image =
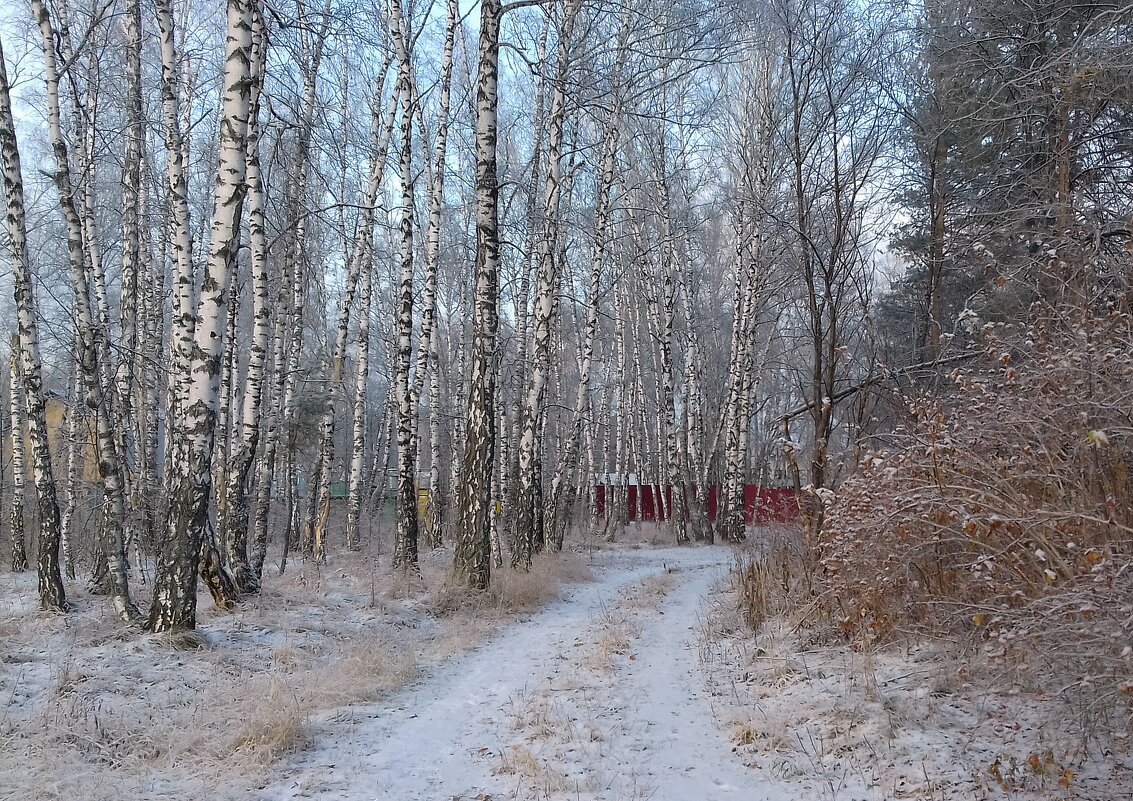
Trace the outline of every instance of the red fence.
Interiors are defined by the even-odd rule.
[[[760,525],[769,523],[794,521],[798,516],[798,506],[795,489],[779,488],[768,488],[748,483],[744,488],[744,518],[747,525]],[[607,492],[625,491],[629,522],[637,522],[639,507],[642,522],[664,521],[668,518],[672,500],[672,487],[664,487],[664,503],[659,510],[657,502],[663,489],[658,485],[598,485],[595,490],[599,517],[605,517]],[[714,486],[709,488],[707,503],[707,515],[712,522],[716,521],[718,504],[717,500],[718,488]],[[695,502],[695,490],[689,487],[687,497],[690,504]],[[640,492],[641,498],[639,505],[638,498]]]

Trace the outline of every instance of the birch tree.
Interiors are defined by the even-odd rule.
[[[400,82],[395,88],[385,120],[381,123],[380,104],[388,60],[381,70],[382,80],[373,98],[373,115],[374,141],[367,189],[348,274],[347,287],[340,313],[337,332],[345,348],[346,329],[348,322],[348,302],[352,296],[350,274],[362,282],[359,313],[357,369],[353,398],[353,420],[346,533],[346,546],[352,550],[359,546],[359,527],[363,496],[363,482],[364,438],[366,426],[366,402],[370,365],[370,320],[373,291],[373,240],[375,225],[375,207],[383,184],[389,149],[397,117],[401,88]]]
[[[492,482],[495,448],[494,402],[496,341],[499,323],[499,282],[500,248],[497,162],[499,53],[502,6],[499,0],[482,0],[478,57],[475,140],[476,174],[475,188],[477,241],[473,306],[473,338],[470,361],[470,380],[464,437],[464,454],[461,464],[457,501],[457,525],[454,558],[454,572],[460,581],[474,589],[486,589],[490,582]]]
[[[148,628],[156,632],[196,628],[196,576],[208,521],[212,458],[219,393],[219,378],[228,291],[234,264],[246,185],[246,141],[251,103],[252,32],[254,25],[254,0],[228,0],[217,178],[208,257],[199,298],[188,389],[176,436],[184,438],[185,463],[175,465],[175,474],[170,476],[172,492],[168,524],[158,545],[158,562]],[[218,567],[204,566],[218,604],[228,601],[219,585]]]
[[[103,286],[99,275],[90,275],[90,268],[101,260],[89,256],[77,189],[73,183],[67,144],[62,127],[60,103],[60,86],[56,54],[56,33],[50,15],[42,0],[31,0],[31,10],[41,33],[49,127],[55,170],[53,177],[67,232],[67,252],[74,290],[78,360],[78,368],[84,378],[86,396],[94,414],[98,466],[105,499],[102,553],[107,561],[108,590],[117,613],[126,622],[134,622],[140,616],[130,597],[123,526],[125,515],[121,465],[117,439],[112,424],[104,355],[100,351],[100,343],[107,334],[103,324],[106,318]],[[93,293],[101,310],[97,317],[92,309]],[[92,293],[91,277],[96,285]]]
[[[60,612],[66,610],[66,597],[59,564],[61,524],[51,457],[49,450],[38,331],[37,306],[27,240],[27,229],[22,170],[15,130],[3,44],[0,40],[0,158],[2,164],[8,238],[12,259],[19,346],[17,355],[20,362],[19,374],[25,404],[37,509],[38,533],[37,569],[40,604],[43,610]]]
[[[425,527],[433,546],[440,545],[443,506],[440,493],[441,432],[439,341],[437,318],[437,303],[442,215],[444,200],[453,68],[453,54],[459,17],[458,0],[448,0],[441,66],[436,139],[433,150],[433,173],[428,195],[428,217],[425,252],[425,275],[422,293],[422,315],[421,332],[415,363],[412,388],[413,406],[416,410],[427,373],[429,382],[429,480]],[[413,437],[414,447],[419,447],[416,432]]]
[[[9,514],[11,549],[10,567],[14,573],[28,570],[24,520],[25,512],[24,495],[26,466],[24,448],[24,421],[25,411],[22,396],[22,381],[19,362],[20,343],[18,335],[13,335],[9,375],[9,408],[12,478],[12,504]]]
[[[260,575],[249,560],[247,546],[249,515],[247,496],[249,478],[259,444],[261,425],[261,411],[271,327],[271,292],[264,189],[260,160],[261,127],[259,119],[266,56],[269,43],[269,32],[260,9],[253,8],[248,121],[247,127],[245,180],[247,185],[248,234],[252,280],[253,326],[243,400],[242,422],[235,448],[227,466],[224,511],[224,541],[226,562],[236,588],[241,593],[255,592],[259,587]],[[229,342],[229,352],[235,351],[236,342]],[[234,310],[229,316],[235,320]]]
[[[395,566],[416,570],[418,557],[418,510],[416,492],[416,453],[414,436],[416,407],[410,384],[414,298],[413,287],[413,204],[412,143],[413,121],[412,67],[410,59],[409,34],[399,0],[390,0],[390,31],[398,57],[398,91],[401,101],[400,203],[398,210],[398,233],[400,270],[396,305],[396,358],[394,368],[394,383],[398,409],[397,442],[398,474],[396,496],[396,540],[393,560]]]
[[[543,222],[537,259],[536,295],[532,320],[531,372],[522,409],[522,422],[519,443],[517,500],[514,562],[525,569],[530,567],[532,554],[542,548],[544,537],[541,505],[540,442],[537,433],[541,423],[545,389],[549,368],[555,293],[558,281],[559,208],[562,196],[562,166],[566,109],[565,85],[570,65],[570,47],[574,22],[581,0],[570,0],[563,8],[558,30],[557,62],[548,123],[547,156],[548,170],[542,214]]]

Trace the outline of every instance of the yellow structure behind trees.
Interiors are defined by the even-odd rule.
[[[45,409],[48,432],[48,441],[57,480],[61,480],[66,475],[69,446],[68,440],[68,420],[74,409],[65,399],[57,395],[48,395],[45,399]],[[81,443],[78,454],[78,480],[85,485],[93,485],[99,480],[98,463],[94,432],[87,417],[83,416],[77,422],[74,433]],[[30,445],[25,430],[24,435],[28,449]]]

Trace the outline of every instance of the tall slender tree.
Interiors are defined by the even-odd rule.
[[[26,214],[21,163],[18,148],[3,45],[0,41],[0,159],[2,163],[7,226],[14,271],[14,296],[18,325],[20,371],[32,458],[32,473],[36,496],[38,530],[37,575],[41,609],[51,611],[65,611],[66,597],[59,562],[61,523],[49,443],[44,397],[37,317],[38,313],[27,240]]]
[[[477,241],[473,306],[473,338],[470,362],[470,380],[464,439],[464,454],[461,465],[457,499],[457,525],[454,558],[454,571],[462,582],[474,589],[485,589],[489,585],[491,573],[491,490],[495,451],[495,423],[496,350],[499,321],[499,269],[500,265],[499,188],[497,171],[498,91],[500,32],[503,9],[499,0],[482,0],[479,38],[475,136],[476,180],[475,184]]]
[[[208,257],[198,305],[189,380],[176,435],[184,439],[185,462],[175,466],[168,523],[158,546],[158,562],[148,626],[153,632],[192,629],[196,626],[196,574],[205,540],[211,490],[211,467],[219,393],[219,379],[229,284],[233,270],[245,194],[247,133],[251,104],[252,35],[256,0],[228,0],[217,178]],[[217,587],[219,577],[212,573],[210,587],[221,604],[228,600]]]

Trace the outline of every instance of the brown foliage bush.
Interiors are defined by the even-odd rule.
[[[913,402],[913,421],[894,436],[894,448],[865,457],[863,466],[831,499],[818,551],[825,584],[821,602],[849,638],[882,639],[911,630],[970,635],[990,650],[1027,655],[1019,661],[1065,676],[1070,684],[1088,682],[1105,689],[1101,697],[1127,699],[1133,690],[1131,650],[1133,627],[1133,511],[1130,507],[1130,468],[1133,463],[1133,318],[1116,310],[1100,316],[1047,308],[1036,312],[1030,325],[985,327],[986,359],[977,367],[952,373],[956,392],[944,401]]]

